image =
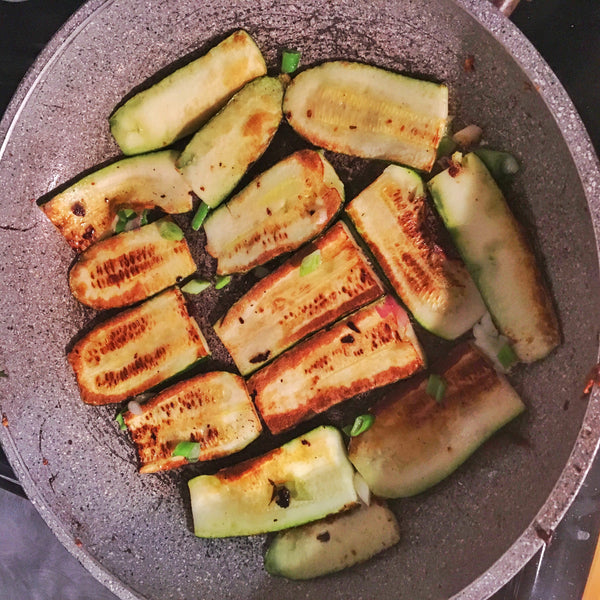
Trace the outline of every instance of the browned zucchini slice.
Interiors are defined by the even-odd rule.
[[[344,224],[337,223],[321,237],[300,251],[279,268],[258,282],[247,294],[237,301],[214,327],[216,332],[229,351],[242,374],[247,374],[258,368],[306,336],[383,295],[383,289],[365,257]],[[319,263],[311,272],[305,273],[302,266],[317,252]]]

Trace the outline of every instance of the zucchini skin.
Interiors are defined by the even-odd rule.
[[[445,131],[448,114],[448,91],[445,85],[419,80],[369,65],[344,61],[331,61],[298,73],[287,88],[284,100],[284,113],[289,123],[298,133],[316,146],[337,152],[368,158],[382,159],[429,171],[435,162],[438,144]]]
[[[155,294],[196,272],[196,265],[191,255],[186,240],[169,240],[163,237],[160,232],[161,223],[170,219],[162,219],[156,222],[134,230],[125,232],[99,242],[79,255],[69,274],[69,285],[72,293],[79,302],[99,310],[122,307],[133,304]]]
[[[67,357],[75,373],[83,401],[89,404],[99,405],[119,402],[149,389],[181,371],[198,360],[210,354],[210,350],[196,322],[188,313],[183,294],[176,288],[168,290],[133,308],[125,310],[96,327],[76,343]]]
[[[348,459],[341,434],[336,428],[326,426],[317,428],[261,456],[221,470],[214,475],[201,475],[188,481],[190,493],[195,534],[200,537],[225,537],[256,534],[279,530],[312,521],[355,506],[358,499],[353,483],[354,470]],[[278,497],[277,491],[282,488],[293,489],[287,497]]]
[[[486,307],[461,258],[449,256],[442,246],[440,239],[431,225],[433,210],[427,203],[425,187],[420,176],[413,171],[397,165],[389,165],[380,177],[364,190],[347,205],[346,211],[360,235],[365,241],[399,297],[420,324],[433,333],[445,339],[453,340],[468,331],[486,313]]]
[[[545,283],[523,229],[511,212],[502,193],[482,161],[473,152],[464,156],[449,169],[435,176],[428,184],[437,208],[478,288],[499,331],[509,339],[519,359],[527,363],[544,358],[560,343],[559,324],[550,293]]]
[[[225,199],[238,183],[252,163],[262,155],[270,143],[278,128],[282,117],[283,84],[279,79],[271,77],[260,77],[247,84],[229,100],[227,104],[205,125],[194,136],[184,149],[177,161],[177,167],[199,197],[211,208],[215,208]]]
[[[273,435],[287,430],[335,405],[360,393],[409,377],[424,367],[425,359],[406,313],[394,303],[396,310],[390,313],[385,310],[392,298],[386,297],[358,311],[326,330],[322,330],[290,349],[268,365],[254,374],[248,381],[248,387],[263,420]]]
[[[245,272],[282,254],[296,249],[322,232],[342,208],[345,196],[343,184],[330,164],[322,154],[313,150],[301,150],[287,157],[257,177],[223,206],[211,213],[204,225],[207,238],[206,251],[218,260],[217,273],[222,274]]]
[[[142,405],[142,415],[137,415],[127,411],[123,417],[136,446],[141,466],[140,473],[151,473],[180,467],[189,463],[185,457],[171,455],[178,442],[189,441],[200,443],[199,461],[207,461],[230,455],[243,449],[260,435],[262,428],[260,421],[247,391],[244,379],[229,372],[210,372],[179,383],[165,390]]]
[[[382,296],[385,291],[364,255],[343,223],[338,222],[322,236],[295,254],[284,264],[261,280],[229,309],[227,313],[214,325],[215,331],[228,350],[241,373],[246,375],[259,368],[308,335]],[[301,266],[304,258],[315,251],[319,251],[321,264],[311,273],[302,276]]]
[[[40,207],[74,250],[83,251],[96,242],[113,234],[113,223],[120,209],[130,208],[139,213],[145,209],[160,208],[169,214],[188,213],[192,208],[192,190],[174,166],[179,153],[170,149],[158,152],[122,159],[85,176]]]
[[[488,358],[472,344],[466,343],[454,348],[442,363],[431,369],[443,378],[447,386],[442,400],[438,402],[427,393],[427,377],[423,376],[399,386],[376,404],[371,411],[376,418],[370,429],[350,440],[349,457],[374,494],[387,498],[407,497],[420,493],[444,479],[457,468],[491,435],[525,410],[524,404],[505,378],[495,370]]]
[[[109,120],[111,133],[125,155],[138,154],[165,147],[179,139],[194,132],[223,106],[231,96],[252,79],[266,74],[266,66],[263,56],[251,36],[243,30],[238,30],[211,49],[208,53],[176,71],[151,87],[135,95],[113,113]]]

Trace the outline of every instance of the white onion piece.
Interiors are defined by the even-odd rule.
[[[365,505],[370,506],[370,490],[365,480],[359,472],[354,472],[353,482],[355,490],[360,499]]]
[[[480,127],[474,124],[471,124],[460,130],[453,135],[452,138],[457,144],[464,148],[469,147],[478,143],[482,137],[483,131]]]
[[[508,370],[498,361],[498,354],[503,347],[508,343],[508,338],[500,334],[493,323],[488,311],[480,321],[473,326],[474,343],[492,360],[497,371],[507,374]]]
[[[133,414],[138,416],[143,414],[143,410],[139,402],[135,401],[136,400],[131,400],[130,402],[129,400],[127,407],[129,411]]]

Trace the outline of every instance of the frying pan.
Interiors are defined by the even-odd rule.
[[[484,599],[506,582],[548,539],[576,493],[594,455],[600,434],[600,398],[596,387],[588,398],[580,397],[586,375],[598,361],[599,287],[597,242],[600,170],[583,126],[557,79],[522,35],[496,9],[476,0],[312,1],[297,5],[270,1],[92,0],[76,13],[45,50],[20,87],[0,125],[1,241],[0,366],[9,376],[0,381],[0,439],[28,495],[64,545],[102,582],[122,599],[311,598]],[[489,146],[511,150],[522,163],[522,171],[507,191],[508,201],[528,230],[552,289],[561,322],[563,343],[546,361],[517,369],[511,378],[529,410],[488,442],[458,471],[426,494],[392,503],[402,530],[402,542],[395,548],[352,570],[301,584],[269,577],[262,568],[265,537],[199,541],[191,534],[186,480],[211,466],[197,466],[152,476],[138,475],[134,449],[114,423],[115,407],[89,407],[82,403],[64,355],[76,334],[99,317],[75,302],[68,292],[67,273],[74,254],[36,206],[36,200],[80,173],[119,154],[107,128],[107,116],[133,87],[197,54],[238,26],[254,35],[273,70],[282,45],[302,48],[304,65],[332,58],[353,59],[448,82],[456,127],[473,122],[483,127]],[[240,282],[217,295],[203,297],[190,307],[214,345],[209,326],[247,283]],[[338,159],[350,198],[373,176],[372,165]],[[201,235],[191,243],[205,274],[212,265],[202,253]],[[445,350],[419,330],[426,348],[433,353]],[[216,366],[228,366],[228,358],[216,349]],[[473,56],[475,70],[465,69],[465,58]]]

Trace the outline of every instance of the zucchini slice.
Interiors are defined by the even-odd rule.
[[[340,431],[332,427],[319,427],[262,456],[219,471],[214,475],[201,475],[189,481],[192,511],[195,534],[200,537],[222,537],[250,535],[279,530],[322,518],[328,515],[353,507],[358,501],[353,482],[353,469],[348,459]]]
[[[303,580],[317,577],[339,571],[365,561],[377,554],[397,544],[400,539],[400,531],[396,517],[383,501],[374,499],[368,506],[363,504],[354,509],[278,533],[269,547],[265,557],[265,569],[271,574],[295,580]]]
[[[179,383],[165,390],[143,405],[141,415],[125,412],[124,419],[136,446],[141,465],[140,473],[149,473],[176,468],[189,463],[186,457],[172,455],[179,442],[193,442],[198,444],[198,461],[205,461],[227,456],[243,449],[260,435],[262,427],[246,388],[245,381],[240,376],[225,372],[210,372]]]
[[[178,155],[176,151],[168,150],[119,160],[84,177],[40,207],[74,249],[81,251],[113,233],[113,224],[119,210],[129,208],[137,212],[158,207],[169,214],[184,213],[192,210],[192,191],[174,165]]]
[[[213,327],[231,355],[241,373],[246,375],[260,367],[303,338],[383,295],[383,289],[362,252],[342,222],[336,224],[320,238],[300,251],[279,268],[258,282],[250,291],[234,304],[224,316]],[[320,262],[315,269],[305,274],[302,266],[317,253]]]
[[[345,198],[343,185],[330,163],[321,153],[311,150],[302,150],[287,157],[256,178],[228,202],[210,215],[204,224],[207,240],[206,251],[218,260],[217,273],[224,274],[247,271],[283,253],[292,251],[324,230],[341,208]]]
[[[444,364],[439,365],[432,371],[442,378],[446,386],[443,398],[438,402],[427,391],[429,378],[423,377],[395,390],[373,407],[374,422],[370,429],[350,441],[349,455],[351,460],[374,494],[390,498],[411,496],[420,493],[445,478],[457,468],[487,439],[497,430],[524,411],[524,406],[518,395],[503,376],[496,371],[487,357],[471,344],[463,344],[453,349]]]
[[[248,382],[248,388],[265,423],[273,434],[279,433],[333,406],[358,394],[408,377],[424,367],[424,356],[406,313],[388,296],[351,315],[327,330],[320,331],[291,349],[252,376]]]
[[[96,309],[105,309],[121,307],[135,303],[159,292],[195,272],[196,266],[185,239],[177,240],[167,239],[161,234],[162,228],[169,219],[162,219],[153,223],[137,229],[119,234],[98,243],[79,255],[78,259],[70,271],[69,282],[72,293],[79,302]]]
[[[265,151],[279,126],[282,116],[283,85],[279,79],[270,77],[260,77],[247,84],[199,131],[195,134],[178,159],[177,166],[194,191],[209,207],[214,208],[222,202],[238,183],[251,164],[257,160]]]
[[[560,343],[559,325],[550,294],[544,283],[534,255],[527,241],[524,231],[511,212],[501,191],[483,163],[475,154],[471,153],[461,157],[456,153],[450,168],[431,179],[429,185],[435,204],[468,268],[499,331],[508,338],[520,360],[527,363],[543,358]]]
[[[208,53],[174,72],[151,87],[135,95],[113,113],[110,119],[111,132],[124,154],[131,155],[165,147],[178,139],[194,132],[223,106],[231,96],[250,80],[266,74],[266,65],[262,54],[249,34],[240,29],[211,49]]]
[[[445,85],[416,79],[364,64],[334,60],[306,70],[295,77],[287,89],[284,100],[284,113],[289,123],[298,133],[317,146],[334,151],[366,158],[382,159],[407,165],[428,172],[435,162],[438,144],[444,133],[448,116],[448,91]]]
[[[350,202],[346,210],[358,232],[365,241],[398,295],[418,322],[429,331],[446,339],[455,339],[470,329],[486,313],[486,307],[462,260],[451,256],[442,248],[440,235],[436,235],[433,210],[427,203],[425,187],[421,178],[416,172],[396,165],[391,165],[385,169],[382,175]]]
[[[140,305],[122,312],[98,326],[78,341],[68,355],[68,360],[74,370],[84,402],[97,405],[119,402],[149,389],[181,371],[198,360],[210,354],[207,344],[196,322],[188,313],[182,293],[176,288],[165,291]]]

